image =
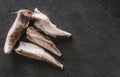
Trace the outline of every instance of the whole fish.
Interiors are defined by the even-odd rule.
[[[24,10],[20,10],[17,12],[17,16],[14,22],[7,35],[5,43],[4,50],[5,54],[7,54],[12,53],[10,52],[14,49],[13,48],[15,45],[17,41],[26,30],[28,26],[30,18],[32,14],[33,13],[29,10],[22,9]]]
[[[16,52],[21,55],[31,58],[42,61],[52,64],[55,66],[61,68],[59,69],[63,69],[63,65],[57,60],[49,54],[41,47],[40,47],[35,44],[27,42],[20,42],[19,46],[16,48],[15,49]]]

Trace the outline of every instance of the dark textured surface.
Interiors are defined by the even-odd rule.
[[[118,0],[0,0],[0,32],[0,64],[0,77],[120,77],[120,18],[120,1]],[[19,55],[13,52],[13,53],[9,55],[5,55],[3,49],[4,43],[6,36],[7,33],[12,24],[13,23],[16,16],[15,14],[11,14],[9,13],[14,12],[22,8],[30,9],[32,10],[36,7],[37,7],[44,13],[48,15],[53,23],[54,23],[60,28],[67,31],[72,33],[73,35],[71,40],[66,41],[61,41],[59,40],[55,41],[56,44],[61,51],[63,53],[62,58],[58,58],[59,61],[65,65],[65,69],[62,71],[53,67],[53,66],[49,65],[49,64],[27,58]]]

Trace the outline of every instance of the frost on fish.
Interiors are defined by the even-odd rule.
[[[32,14],[32,12],[28,10],[22,9],[24,10],[20,10],[17,12],[17,16],[14,22],[7,35],[5,43],[4,50],[5,54],[7,54],[11,53],[12,50],[17,41],[25,31],[28,26],[30,18],[30,17]]]
[[[52,37],[56,37],[54,38],[59,37],[70,37],[71,35],[71,33],[64,31],[56,27],[56,25],[52,23],[46,15],[41,12],[40,12],[36,7],[32,16],[32,20],[34,21],[34,26],[45,33],[46,34]]]
[[[15,49],[16,52],[21,55],[31,58],[38,60],[40,60],[54,65],[55,66],[61,68],[59,69],[63,69],[63,65],[53,57],[49,54],[42,48],[32,43],[24,42],[20,42],[19,46],[16,48]]]
[[[26,36],[27,34],[26,38],[30,41],[40,46],[49,51],[50,51],[58,56],[61,56],[61,52],[59,50],[52,41],[53,40],[51,40],[45,35],[44,35],[36,30],[34,29],[36,28],[30,27],[29,27],[26,32]]]

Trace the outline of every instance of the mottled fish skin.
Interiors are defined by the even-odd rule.
[[[16,48],[15,49],[16,53],[18,53],[19,54],[27,57],[30,58],[42,61],[52,64],[55,66],[61,68],[59,69],[63,69],[63,65],[53,57],[49,54],[41,47],[40,47],[37,45],[32,43],[24,42],[20,42],[19,46]]]
[[[4,49],[4,53],[6,54],[10,54],[13,49],[13,48],[15,45],[17,41],[18,39],[19,41],[19,39],[23,33],[24,33],[27,28],[29,23],[30,17],[32,14],[33,13],[29,10],[22,9],[24,10],[20,10],[17,12],[17,16],[12,26],[8,32],[5,43]]]
[[[61,56],[61,52],[59,50],[52,41],[53,40],[49,40],[51,39],[49,38],[45,35],[44,35],[36,30],[34,29],[36,28],[30,27],[29,27],[26,32],[26,36],[27,34],[26,38],[30,41],[38,45],[51,52],[58,56]]]
[[[34,26],[40,30],[42,31],[49,36],[56,38],[57,37],[70,37],[71,35],[71,33],[64,31],[56,27],[56,25],[52,23],[48,17],[37,9],[38,8],[35,8],[34,12],[32,16],[33,17],[31,17],[34,22]]]

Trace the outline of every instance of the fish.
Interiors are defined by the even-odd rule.
[[[33,13],[29,10],[24,9],[20,10],[17,12],[17,16],[12,26],[8,32],[5,43],[4,48],[4,53],[6,54],[10,54],[12,51],[16,43],[22,35],[26,30],[28,26],[30,18],[32,14]]]
[[[72,34],[68,32],[64,31],[60,29],[54,24],[50,21],[49,17],[40,11],[36,8],[35,7],[34,12],[31,17],[31,18],[33,22],[35,27],[39,29],[39,30],[43,32],[47,35],[51,37],[57,38],[58,37],[70,37]]]
[[[20,42],[18,46],[14,48],[15,52],[23,56],[27,56],[26,57],[41,61],[43,61],[51,64],[61,69],[63,69],[63,64],[62,64],[57,60],[49,54],[41,47],[33,43],[20,41]]]
[[[26,34],[26,38],[30,41],[38,45],[51,52],[58,56],[61,56],[61,52],[60,51],[52,41],[51,39],[50,41],[50,38],[38,31],[33,27],[32,26],[28,28],[27,29]]]

